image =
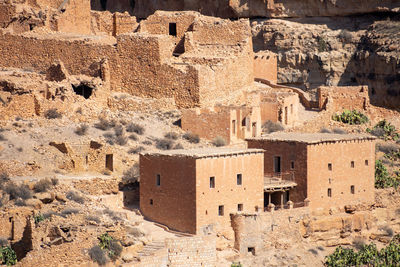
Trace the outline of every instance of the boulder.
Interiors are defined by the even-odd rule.
[[[50,194],[52,193],[46,192],[42,192],[44,193],[36,193],[34,196],[34,198],[39,199],[42,203],[47,204],[52,203],[54,200],[54,195]]]
[[[41,209],[42,205],[42,201],[38,199],[32,198],[33,199],[29,199],[25,201],[25,204],[28,206],[32,207],[36,209]]]
[[[58,193],[55,195],[55,199],[60,202],[66,202],[67,200],[67,199],[64,194]]]

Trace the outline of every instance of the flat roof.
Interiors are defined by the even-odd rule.
[[[304,143],[312,144],[316,143],[327,142],[350,141],[355,140],[374,140],[377,138],[371,135],[363,134],[345,134],[323,133],[300,133],[288,132],[290,133],[284,132],[276,132],[267,135],[255,138],[250,138],[246,140],[259,140],[280,141],[284,141]]]
[[[141,153],[139,154],[143,155],[160,156],[164,156],[179,157],[179,156],[196,158],[217,157],[223,156],[240,155],[255,153],[264,153],[264,149],[254,149],[232,148],[227,148],[207,148],[185,149],[174,150],[160,151],[153,151]]]

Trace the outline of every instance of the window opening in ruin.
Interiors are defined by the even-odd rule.
[[[242,174],[237,174],[237,185],[242,185]]]
[[[257,123],[255,122],[253,123],[252,124],[252,137],[256,137],[257,135]]]
[[[274,159],[274,172],[278,174],[281,173],[281,157],[279,156],[275,156]]]
[[[355,194],[355,186],[353,185],[351,185],[350,192],[351,190],[351,194]]]
[[[330,185],[331,183],[331,178],[328,179],[329,183]]]
[[[218,208],[218,215],[220,216],[224,216],[224,206],[222,205],[221,204]]]
[[[332,171],[332,163],[328,163],[328,170],[331,171]]]
[[[215,177],[210,177],[210,188],[215,188]]]
[[[248,252],[249,252],[253,255],[255,255],[255,247],[248,247]]]
[[[235,134],[236,134],[236,120],[232,120],[232,133]]]
[[[156,185],[159,186],[161,185],[161,178],[160,174],[157,174],[156,177]]]
[[[355,166],[354,161],[351,161],[351,168],[354,168]]]
[[[368,160],[365,160],[365,165],[368,166],[369,164]]]
[[[88,155],[86,155],[86,165],[88,165]]]
[[[328,188],[327,193],[328,197],[332,197],[332,192],[331,188]]]
[[[89,99],[92,94],[93,90],[94,89],[86,85],[81,83],[80,85],[76,86],[72,85],[74,91],[77,95],[81,95],[82,96],[86,99]]]
[[[270,203],[270,193],[264,192],[264,207],[267,207]]]
[[[291,114],[293,114],[293,104],[290,105]]]
[[[243,204],[238,204],[238,209],[239,213],[241,211],[243,211]]]
[[[295,162],[293,161],[291,161],[291,166],[290,164],[292,171],[295,167]]]
[[[290,202],[290,192],[288,191],[285,192],[286,197],[284,203],[285,205],[289,200]]]
[[[113,154],[107,154],[106,157],[106,163],[105,165],[106,169],[107,169],[111,171],[113,171]]]
[[[169,35],[174,36],[176,37],[177,35],[177,27],[176,23],[169,23]]]
[[[150,205],[153,205],[153,199],[150,199]]]
[[[287,126],[288,122],[288,107],[285,107],[285,123]]]
[[[206,209],[205,214],[208,215],[208,211]]]

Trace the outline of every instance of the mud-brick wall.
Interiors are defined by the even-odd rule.
[[[263,52],[256,53],[254,57],[254,74],[255,78],[258,78],[268,80],[274,83],[277,83],[277,72],[278,74],[277,65],[277,57],[275,53],[266,51],[261,51]]]
[[[91,23],[90,6],[90,2],[87,0],[70,0],[65,6],[65,11],[58,16],[56,20],[57,27],[57,31],[64,32],[84,34],[91,34]]]
[[[170,239],[166,239],[166,246],[168,250],[168,256],[169,266],[183,267],[186,266],[196,266],[211,267],[215,266],[216,262],[216,241],[215,237],[186,237],[188,238]]]
[[[353,110],[351,109],[364,110],[369,106],[370,102],[368,90],[368,86],[352,86],[342,87],[337,86],[333,87],[318,87],[318,96],[319,108],[321,109],[325,108],[332,111],[340,111],[344,109]]]

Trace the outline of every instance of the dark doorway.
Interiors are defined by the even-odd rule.
[[[106,169],[111,170],[109,171],[113,171],[113,154],[107,154],[106,157]]]
[[[73,89],[75,93],[82,96],[86,99],[90,98],[90,97],[92,94],[93,89],[90,87],[84,84],[81,84],[77,86],[72,85]]]
[[[106,10],[107,6],[107,0],[100,0],[101,8],[104,10]]]
[[[176,23],[169,23],[169,35],[174,36],[176,37],[177,35],[177,27]]]
[[[255,255],[255,247],[248,247],[248,252],[249,252],[253,255]]]

